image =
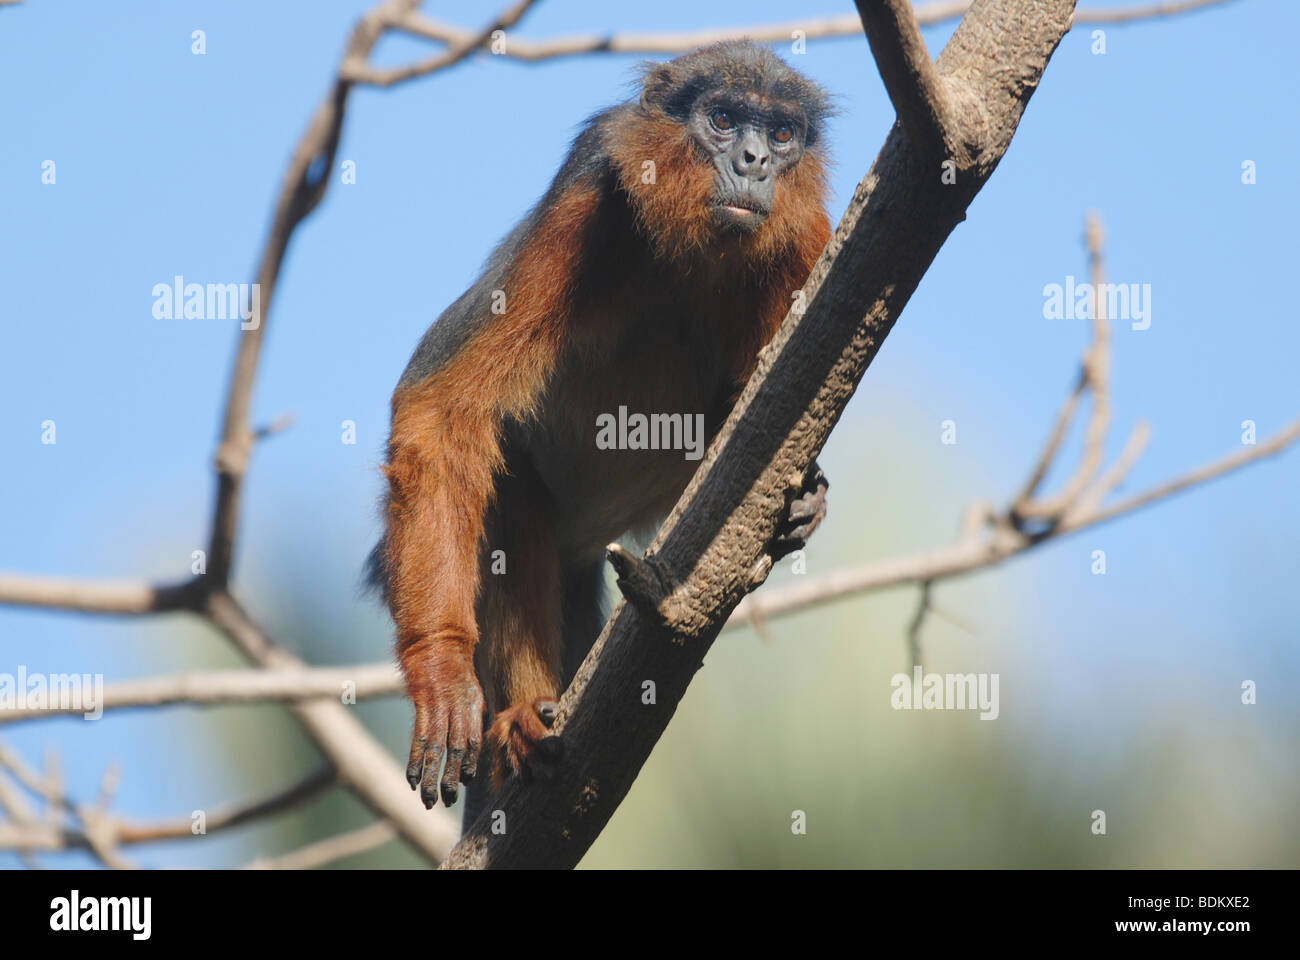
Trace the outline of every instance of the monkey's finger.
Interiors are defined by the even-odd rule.
[[[412,790],[416,790],[419,785],[423,769],[427,743],[426,738],[419,736],[418,730],[413,736],[406,771],[406,779]]]
[[[406,779],[412,790],[417,790],[421,777],[427,745],[427,738],[426,734],[429,718],[429,711],[422,699],[416,698],[415,703],[415,712],[412,739],[406,770]]]
[[[462,783],[468,784],[474,780],[477,774],[483,739],[482,727],[483,723],[482,709],[470,711],[469,725],[465,756],[461,771],[460,779]]]
[[[438,797],[438,777],[442,763],[442,758],[446,748],[448,719],[444,712],[440,712],[430,732],[425,755],[423,774],[420,785],[420,798],[428,810],[436,804]]]
[[[468,725],[463,711],[454,710],[450,719],[446,764],[441,780],[441,797],[445,806],[450,807],[455,803],[458,796],[462,764],[466,753],[467,729]]]

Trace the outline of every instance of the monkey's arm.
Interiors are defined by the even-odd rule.
[[[486,518],[503,466],[501,428],[507,417],[527,418],[543,390],[563,340],[573,291],[600,193],[579,178],[557,186],[529,220],[516,230],[475,287],[441,318],[422,343],[394,395],[387,473],[389,488],[382,562],[387,596],[396,626],[396,648],[416,717],[406,776],[428,807],[436,802],[442,760],[441,794],[445,803],[455,802],[459,784],[475,777],[482,740],[483,694],[474,670],[479,559]]]
[[[407,771],[408,782],[419,789],[427,807],[436,802],[437,778],[444,752],[448,760],[441,793],[454,799],[458,782],[474,778],[481,741],[483,697],[473,669],[473,650],[478,638],[475,617],[479,544],[498,454],[491,408],[481,404],[455,413],[456,366],[446,373],[395,395],[387,472],[389,488],[384,549],[388,599],[396,626],[396,650],[416,715]]]

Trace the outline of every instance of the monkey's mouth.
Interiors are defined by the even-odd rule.
[[[717,202],[712,208],[712,215],[715,222],[722,228],[744,232],[753,231],[763,224],[769,214],[767,210],[747,201]]]

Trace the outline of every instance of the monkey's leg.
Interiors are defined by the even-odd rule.
[[[603,557],[588,566],[567,570],[563,575],[564,596],[563,607],[563,671],[561,692],[567,689],[578,669],[598,637],[608,616],[608,600],[604,573],[606,561]]]
[[[557,755],[558,742],[548,739],[548,729],[558,710],[562,657],[560,564],[553,521],[553,507],[543,484],[527,463],[511,462],[509,474],[500,480],[487,548],[479,608],[481,665],[488,690],[488,708],[496,714],[485,740],[495,789],[508,775],[516,773],[526,778],[544,772],[544,764]]]

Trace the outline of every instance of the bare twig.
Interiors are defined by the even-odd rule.
[[[922,654],[920,633],[927,614],[931,609],[931,581],[924,581],[921,585],[917,608],[909,627],[908,632],[909,659],[912,666],[920,665],[922,661]]]
[[[1011,519],[1018,526],[1031,519],[1053,521],[1060,519],[1094,478],[1103,461],[1105,442],[1111,418],[1109,394],[1110,342],[1105,299],[1100,295],[1105,279],[1102,230],[1099,218],[1091,213],[1086,222],[1085,234],[1089,258],[1092,293],[1092,342],[1084,357],[1075,391],[1067,401],[1040,459],[1024,489],[1011,508]],[[1083,392],[1089,393],[1092,403],[1091,413],[1085,433],[1085,451],[1077,468],[1058,494],[1044,499],[1034,499],[1034,494],[1049,465],[1057,455],[1061,441]]]
[[[202,594],[201,587],[194,580],[172,585],[153,585],[141,582],[121,581],[96,581],[11,574],[0,574],[0,603],[61,609],[71,611],[113,614],[141,614],[196,609]]]
[[[62,790],[61,785],[51,779],[44,779],[25,768],[22,778],[25,785],[44,800],[50,808],[71,814],[80,826],[64,826],[60,818],[38,821],[28,806],[26,816],[11,816],[13,823],[0,823],[0,848],[24,851],[54,851],[80,848],[89,849],[105,864],[117,868],[134,866],[117,851],[122,846],[196,835],[194,816],[184,816],[166,821],[135,821],[106,812],[107,798],[116,787],[111,782],[113,774],[106,774],[105,789],[94,805],[75,804]],[[234,827],[276,814],[305,802],[336,783],[334,772],[324,767],[275,794],[250,802],[218,808],[205,815],[202,832],[206,834]],[[0,769],[23,769],[21,762],[7,749],[0,753]]]
[[[344,692],[358,699],[401,693],[402,679],[391,663],[375,663],[336,667],[231,670],[188,673],[121,682],[103,687],[101,703],[0,709],[0,724],[51,716],[84,714],[88,707],[105,711],[174,705],[207,706],[244,703],[279,702],[289,703],[320,698],[339,700]]]
[[[499,55],[524,62],[536,62],[565,57],[591,54],[668,55],[686,52],[713,43],[747,37],[759,43],[788,43],[797,36],[807,40],[860,36],[863,24],[857,15],[847,14],[811,17],[790,22],[674,32],[586,34],[536,40],[511,37],[507,48]],[[1074,24],[1118,24],[1180,14],[1225,3],[1231,0],[1183,0],[1179,2],[1146,3],[1127,8],[1087,8],[1075,12]],[[393,25],[410,34],[445,44],[462,44],[474,39],[472,31],[414,12]],[[940,0],[914,5],[915,18],[920,26],[936,25],[965,15],[972,0]]]
[[[727,630],[746,626],[756,607],[764,618],[772,618],[851,595],[903,585],[921,584],[955,577],[992,567],[1010,558],[1064,536],[1099,525],[1269,457],[1276,455],[1300,441],[1300,419],[1263,443],[1222,458],[1144,492],[1111,505],[1069,514],[1048,533],[1034,537],[1004,525],[995,526],[987,539],[960,539],[951,546],[836,571],[824,576],[745,597],[726,625]],[[1134,441],[1130,441],[1129,451],[1120,461],[1132,461]]]
[[[385,821],[378,821],[365,827],[326,838],[279,857],[259,858],[248,865],[245,869],[311,869],[378,848],[392,841],[397,835],[393,825]]]
[[[443,53],[409,66],[386,70],[371,67],[365,64],[363,57],[346,62],[341,77],[351,83],[382,87],[389,87],[408,80],[444,70],[461,62],[481,47],[492,42],[495,34],[513,26],[538,0],[519,0],[477,34],[470,34],[454,43]],[[408,22],[414,11],[408,11],[386,25],[393,26]]]
[[[377,814],[391,821],[406,841],[428,859],[435,859],[439,851],[449,849],[456,839],[457,825],[448,813],[430,815],[410,789],[398,764],[344,705],[334,700],[317,699],[291,704],[291,709],[337,772],[341,782]],[[303,670],[306,664],[271,642],[268,636],[257,626],[234,598],[226,594],[216,594],[209,601],[208,616],[247,657],[265,668],[280,670]]]

